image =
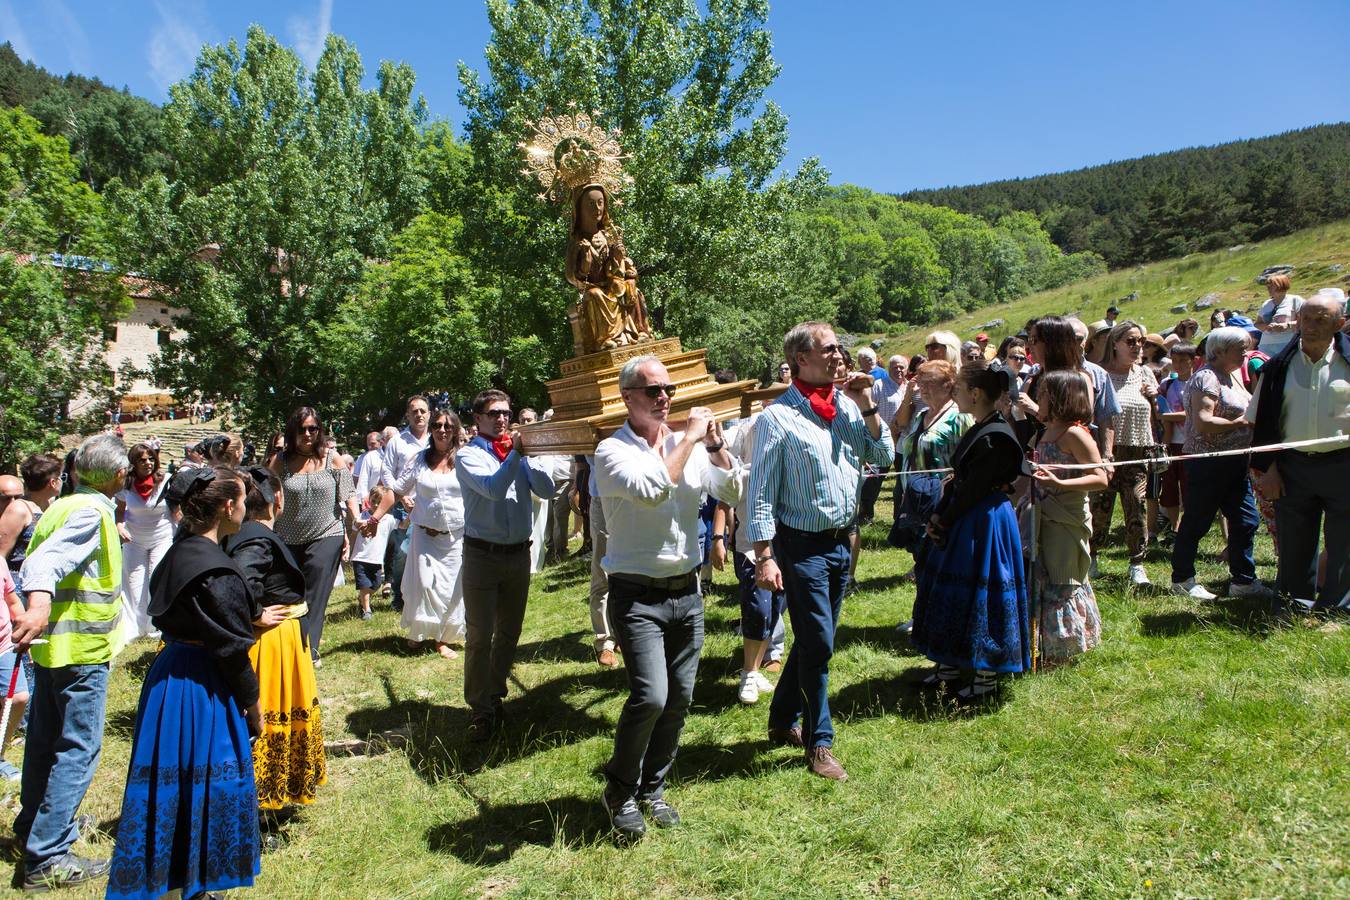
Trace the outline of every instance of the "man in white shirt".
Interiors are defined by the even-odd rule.
[[[406,427],[391,440],[385,442],[382,479],[385,486],[390,486],[419,453],[427,448],[430,437],[428,426],[430,414],[429,404],[424,396],[419,394],[409,397],[405,409]],[[384,570],[391,589],[391,609],[401,611],[403,607],[401,585],[410,533],[407,527],[408,515],[413,507],[412,497],[402,497],[392,510],[399,522],[398,529],[387,543]]]
[[[381,432],[373,431],[366,435],[366,450],[354,463],[353,472],[357,502],[359,506],[364,504],[372,486],[381,483],[383,474],[384,441]]]
[[[1279,539],[1278,592],[1304,607],[1350,614],[1350,444],[1329,442],[1321,445],[1252,454],[1252,467],[1262,473],[1258,482],[1262,495],[1275,503]],[[1253,447],[1305,440],[1344,438],[1350,434],[1350,338],[1338,332],[1346,323],[1344,296],[1320,291],[1302,303],[1298,313],[1298,337],[1264,365],[1245,416],[1253,425]],[[1325,580],[1319,592],[1317,585],[1318,538],[1322,537],[1328,562]]]
[[[741,497],[743,475],[724,445],[722,432],[708,408],[691,408],[685,432],[674,432],[666,424],[675,387],[659,358],[648,355],[629,360],[620,371],[621,392],[629,418],[614,436],[599,443],[595,456],[597,488],[604,504],[609,540],[602,564],[609,581],[608,616],[624,654],[630,693],[617,725],[614,752],[605,768],[607,784],[603,799],[615,831],[621,839],[636,839],[645,832],[644,810],[660,828],[677,825],[680,817],[663,798],[664,782],[674,760],[680,734],[691,700],[704,635],[703,606],[698,577],[701,562],[699,513],[705,493],[733,505]]]

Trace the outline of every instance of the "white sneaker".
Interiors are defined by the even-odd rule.
[[[742,673],[738,693],[738,700],[743,704],[748,705],[752,705],[758,702],[760,692],[759,685],[753,677],[754,673]]]
[[[1088,572],[1088,576],[1091,580],[1096,578],[1100,575],[1098,564],[1098,559],[1093,555],[1090,559],[1090,564]]]
[[[774,689],[774,684],[765,677],[760,670],[756,670],[751,674],[761,693],[772,692]]]
[[[1135,564],[1130,566],[1129,571],[1129,577],[1131,582],[1135,587],[1152,585],[1146,571],[1143,565]]]
[[[1189,597],[1196,600],[1209,601],[1216,599],[1215,595],[1199,584],[1193,578],[1186,581],[1172,584],[1172,592],[1177,595]]]
[[[1244,584],[1230,583],[1228,594],[1231,597],[1269,600],[1275,598],[1275,592],[1268,586],[1259,580],[1254,580],[1252,583]]]

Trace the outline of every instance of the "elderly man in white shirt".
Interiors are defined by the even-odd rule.
[[[722,433],[710,410],[698,406],[690,410],[685,432],[672,431],[666,424],[675,387],[660,359],[649,355],[629,360],[620,371],[621,394],[628,411],[628,420],[614,436],[599,443],[595,456],[597,488],[604,504],[609,539],[602,565],[609,580],[609,618],[624,655],[630,694],[618,721],[614,752],[605,768],[607,784],[603,800],[618,837],[633,840],[645,833],[644,810],[660,828],[679,824],[679,815],[663,798],[664,782],[674,760],[682,727],[690,704],[704,635],[703,606],[698,576],[700,564],[699,511],[705,493],[734,505],[743,490],[741,469],[726,450]]]

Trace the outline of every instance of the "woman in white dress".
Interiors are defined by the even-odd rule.
[[[464,530],[464,505],[454,461],[462,426],[457,416],[447,409],[437,409],[431,416],[429,447],[414,457],[403,472],[395,474],[388,493],[361,526],[363,532],[373,537],[380,521],[392,507],[396,497],[411,496],[414,501],[410,524],[411,534],[401,586],[404,602],[402,625],[407,630],[409,647],[421,647],[426,640],[434,641],[438,652],[448,660],[458,656],[452,645],[462,645],[465,637],[465,617],[461,571]]]
[[[151,575],[172,543],[174,524],[164,493],[168,480],[160,468],[159,453],[144,443],[137,443],[127,452],[131,467],[124,489],[115,496],[120,532],[123,539],[123,604],[122,629],[125,643],[156,633],[148,614]]]

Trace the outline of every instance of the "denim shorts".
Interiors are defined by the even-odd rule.
[[[378,589],[383,582],[383,573],[381,565],[377,563],[354,561],[352,564],[357,590],[370,589]]]
[[[11,650],[0,653],[0,703],[7,695],[10,680],[18,656]],[[28,692],[30,688],[22,665],[19,669],[14,691],[16,695]]]

